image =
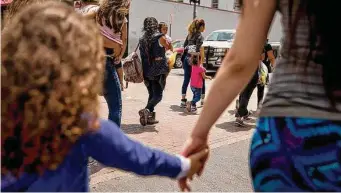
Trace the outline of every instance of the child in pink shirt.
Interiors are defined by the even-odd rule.
[[[197,110],[196,103],[200,101],[201,97],[202,90],[203,86],[203,79],[212,79],[212,77],[208,76],[205,75],[206,69],[198,62],[201,61],[200,56],[196,56],[200,59],[197,60],[193,60],[192,65],[191,78],[190,83],[191,89],[193,93],[193,97],[192,101],[187,102],[186,108],[188,112],[190,112],[195,113]]]

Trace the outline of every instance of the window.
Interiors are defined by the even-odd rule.
[[[215,31],[210,34],[209,35],[206,39],[206,41],[233,41],[234,37],[234,32],[219,31]]]
[[[184,41],[180,40],[178,41],[176,41],[172,43],[173,48],[182,48],[184,44]]]
[[[240,7],[241,9],[240,5],[239,0],[234,0],[234,10],[236,11],[240,11]]]
[[[219,8],[219,0],[212,0],[212,8],[217,8],[215,9]]]

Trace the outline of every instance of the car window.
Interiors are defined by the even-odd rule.
[[[184,43],[184,41],[176,41],[172,43],[173,48],[179,48],[183,47]]]
[[[206,41],[232,41],[234,38],[234,33],[232,32],[214,32],[210,34],[206,39]]]

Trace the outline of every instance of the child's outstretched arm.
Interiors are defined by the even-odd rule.
[[[207,76],[205,72],[202,72],[202,75],[203,79],[207,79],[212,80],[212,77],[211,76]]]
[[[208,154],[204,152],[201,152],[200,156],[185,158],[181,156],[170,155],[170,154],[154,149],[147,147],[136,141],[132,140],[125,135],[117,125],[110,121],[104,120],[100,121],[101,126],[99,130],[89,134],[84,138],[85,150],[87,154],[106,166],[117,168],[127,171],[133,172],[139,175],[156,175],[179,179],[188,176],[192,176],[202,167],[201,158]]]

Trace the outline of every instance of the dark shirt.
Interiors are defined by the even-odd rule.
[[[270,63],[269,58],[267,52],[273,50],[272,46],[271,45],[267,43],[268,44],[265,44],[263,51],[263,52],[265,56],[264,55],[264,60],[262,62],[267,66],[268,70],[269,73],[273,72],[272,71],[271,61]]]
[[[268,64],[270,63],[267,52],[273,50],[272,46],[271,45],[267,43],[268,44],[265,44],[263,51],[263,52],[265,55],[263,62],[263,63],[267,65]]]
[[[204,40],[204,38],[201,33],[196,33],[191,36],[190,38],[188,35],[184,43],[184,48],[187,48],[185,47],[195,45],[197,50],[195,51],[200,52],[200,49],[203,44]]]
[[[166,49],[162,46],[160,44],[159,39],[164,36],[164,35],[160,33],[155,33],[151,39],[152,40],[148,40],[141,38],[140,41],[140,48],[139,46],[141,56],[144,76],[150,79],[157,76],[166,74],[169,72],[169,68],[167,63],[166,54]]]

